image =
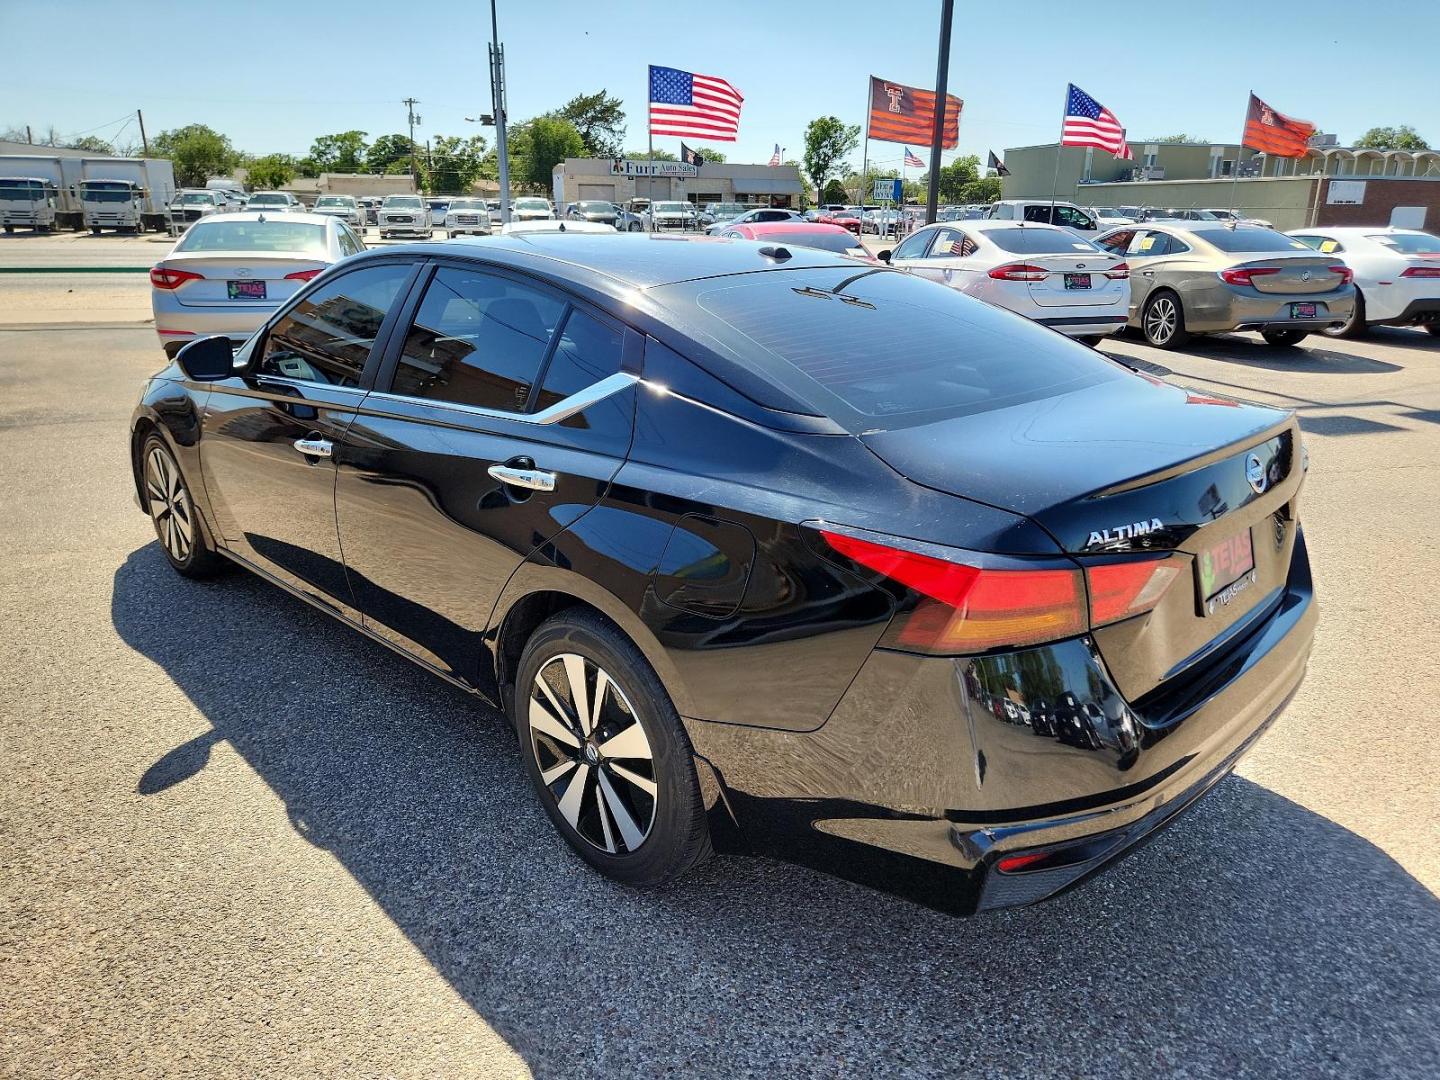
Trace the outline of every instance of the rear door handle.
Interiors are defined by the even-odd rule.
[[[536,491],[549,492],[554,491],[556,478],[554,473],[532,468],[520,468],[499,464],[489,466],[487,471],[490,476],[505,485]]]
[[[332,458],[333,445],[331,441],[321,438],[302,438],[294,441],[293,445],[299,452],[308,457],[327,458]]]

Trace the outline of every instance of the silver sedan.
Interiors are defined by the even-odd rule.
[[[167,355],[172,357],[196,336],[225,335],[240,344],[282,304],[319,273],[348,256],[365,250],[365,244],[345,222],[334,215],[307,213],[268,214],[248,211],[208,217],[196,222],[150,272],[156,332]]]

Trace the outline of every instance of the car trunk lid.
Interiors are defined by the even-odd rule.
[[[246,252],[215,252],[200,256],[166,258],[159,266],[202,274],[202,280],[187,281],[175,291],[176,301],[183,306],[223,306],[272,308],[295,294],[309,279],[289,276],[313,271],[317,273],[326,268],[325,260],[297,255],[269,256]],[[237,285],[232,296],[231,283],[264,283],[264,298],[243,295],[258,290],[256,285]]]
[[[1170,556],[1179,571],[1150,611],[1091,632],[1120,690],[1132,701],[1200,664],[1272,600],[1286,580],[1295,538],[1296,498],[1303,474],[1296,460],[1300,436],[1294,418],[1276,410],[1194,392],[1139,376],[1003,409],[951,418],[936,423],[860,435],[864,444],[912,481],[1029,516],[1081,564]]]
[[[1029,297],[1035,304],[1045,307],[1066,307],[1114,304],[1123,290],[1125,277],[1106,276],[1125,263],[1109,254],[1093,252],[1088,254],[1025,256],[1022,264],[1044,271],[1043,275],[1032,273],[1025,274]]]
[[[1326,256],[1275,256],[1271,255],[1248,258],[1232,267],[1231,271],[1250,271],[1250,284],[1260,293],[1305,294],[1331,292],[1341,285],[1346,276],[1329,269],[1341,265],[1338,259]]]

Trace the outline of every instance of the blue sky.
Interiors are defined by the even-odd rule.
[[[316,135],[356,128],[375,135],[404,131],[406,96],[421,99],[419,135],[490,133],[462,120],[489,108],[487,65],[488,7],[479,2],[339,0],[318,4],[263,0],[234,4],[75,0],[54,4],[0,0],[0,128],[18,124],[112,137],[128,109],[143,108],[148,132],[200,121],[225,133],[243,151],[305,153]],[[1409,123],[1440,147],[1440,68],[1433,56],[1440,25],[1440,0],[1271,0],[1209,0],[1169,8],[1142,0],[1112,0],[1097,6],[1030,0],[1017,9],[957,0],[949,88],[964,99],[960,154],[1054,140],[1066,82],[1074,81],[1118,115],[1134,141],[1181,131],[1216,141],[1236,138],[1250,88],[1277,108],[1351,141],[1371,125]],[[687,4],[500,0],[500,27],[507,51],[511,119],[523,119],[601,86],[625,99],[629,148],[645,146],[646,64],[660,64],[726,77],[746,95],[739,143],[723,147],[732,161],[765,161],[777,141],[798,159],[807,122],[825,112],[862,124],[868,74],[929,88],[934,82],[939,0],[890,7],[839,0],[818,7],[729,0],[721,17],[678,17]],[[872,142],[871,160],[899,160],[901,147]],[[399,46],[412,37],[409,13],[420,13],[424,44]],[[205,11],[233,12],[232,26],[205,26]],[[887,34],[902,44],[880,47]]]

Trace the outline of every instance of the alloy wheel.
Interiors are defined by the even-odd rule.
[[[1161,344],[1168,341],[1174,335],[1179,317],[1174,302],[1167,297],[1162,296],[1154,300],[1147,310],[1145,317],[1145,330],[1152,343]]]
[[[537,673],[529,692],[530,743],[542,784],[571,828],[590,845],[612,855],[634,853],[645,841],[653,827],[659,792],[652,748],[639,719],[621,687],[596,663],[576,653],[561,653],[548,660]]]
[[[145,475],[146,493],[150,511],[159,539],[174,562],[184,564],[192,552],[194,537],[194,519],[190,499],[183,480],[175,463],[161,448],[153,447],[147,457]]]

